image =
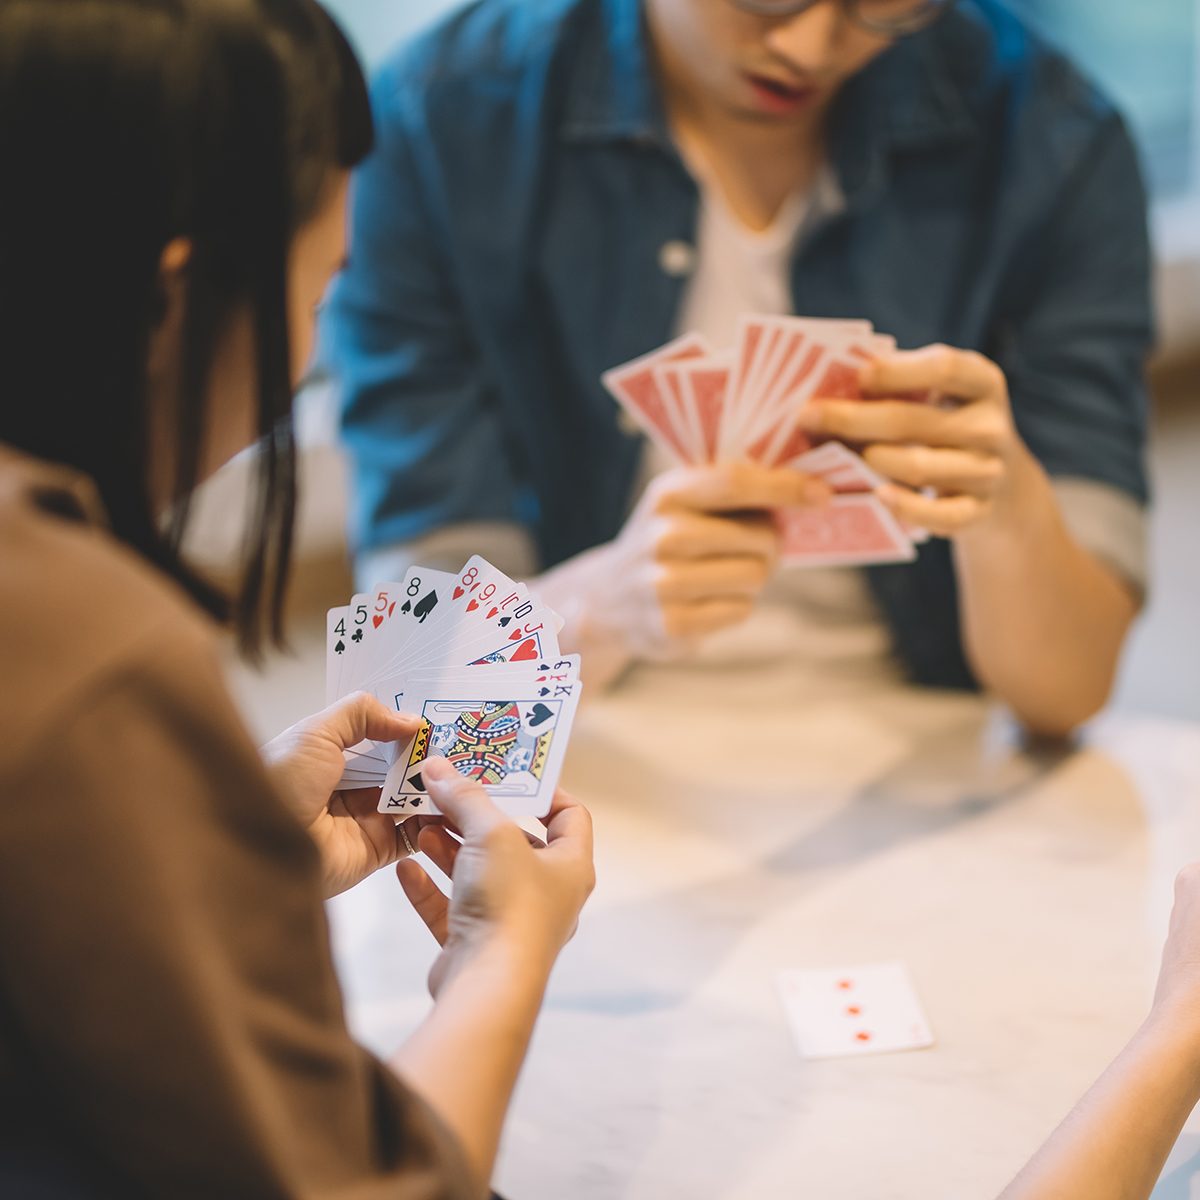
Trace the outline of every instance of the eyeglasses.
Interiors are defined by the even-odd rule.
[[[934,23],[952,7],[956,0],[839,0],[846,10],[849,17],[861,27],[883,36],[896,37],[915,33]],[[745,11],[766,17],[782,18],[796,16],[815,6],[820,0],[730,0],[735,6]]]

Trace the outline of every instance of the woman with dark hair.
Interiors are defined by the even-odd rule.
[[[375,813],[372,793],[335,793],[345,745],[412,734],[410,722],[365,697],[351,698],[287,732],[259,757],[218,676],[213,619],[234,621],[248,652],[279,632],[295,501],[290,391],[309,353],[313,309],[345,254],[346,172],[367,153],[373,136],[363,80],[345,40],[313,0],[0,0],[0,344],[5,392],[0,420],[0,1002],[0,1194],[204,1197],[464,1197],[485,1194],[504,1115],[552,965],[591,886],[590,822],[583,808],[561,796],[538,847],[442,762],[425,772],[436,800],[460,835],[424,819],[418,845],[455,878],[451,902],[404,853],[414,835]],[[353,1043],[344,1024],[321,899],[394,862],[406,895],[444,946],[431,975],[432,1012],[387,1068]],[[193,487],[253,440],[262,445],[240,589],[230,599],[186,567],[180,549]]]

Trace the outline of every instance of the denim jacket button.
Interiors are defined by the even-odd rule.
[[[691,275],[695,267],[696,252],[693,246],[681,240],[670,240],[662,246],[659,253],[659,264],[664,273],[675,278],[682,278]]]

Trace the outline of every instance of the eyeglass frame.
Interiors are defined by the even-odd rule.
[[[848,15],[859,27],[880,35],[895,37],[911,36],[928,28],[944,17],[956,4],[958,0],[924,0],[924,12],[915,15],[907,21],[880,22],[864,17],[859,10],[862,0],[835,0],[846,9]],[[729,0],[734,6],[745,12],[763,17],[788,18],[799,16],[824,0],[795,0],[777,5],[770,0]]]

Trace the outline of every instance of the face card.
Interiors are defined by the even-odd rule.
[[[917,551],[887,507],[873,494],[836,495],[825,507],[785,509],[776,514],[782,539],[781,560],[784,565],[796,567],[853,566],[914,561]]]
[[[930,1047],[935,1041],[905,966],[899,962],[855,967],[780,972],[778,984],[783,1005],[801,1054],[810,1059],[874,1054]]]
[[[419,812],[436,812],[420,776],[420,764],[431,755],[445,756],[461,774],[482,784],[509,816],[545,817],[552,805],[582,685],[577,681],[563,686],[563,696],[540,697],[535,686],[522,680],[508,684],[503,666],[480,670],[480,682],[431,695],[428,688],[408,690],[403,699],[403,710],[418,714],[423,720],[421,732],[411,745],[397,757],[384,784],[379,810],[401,816]]]

